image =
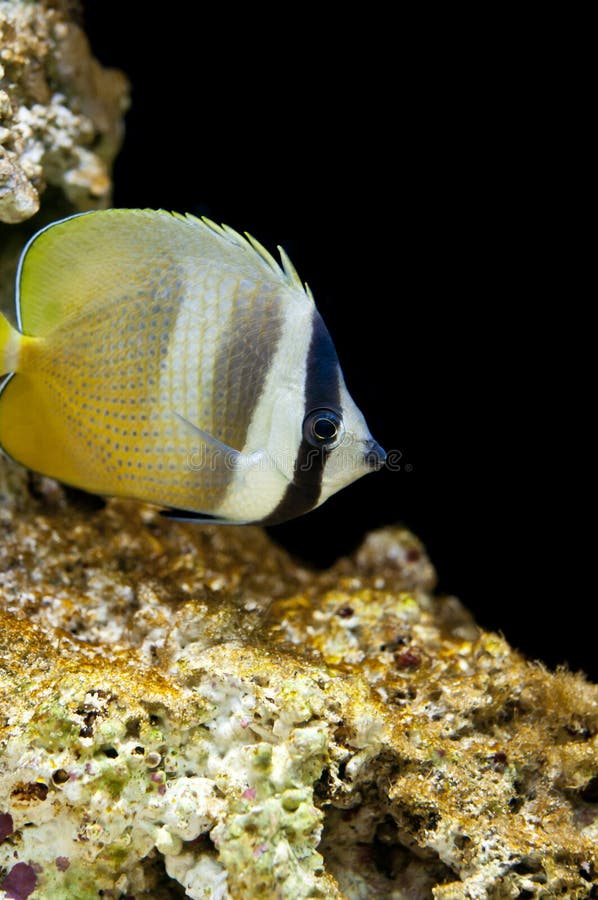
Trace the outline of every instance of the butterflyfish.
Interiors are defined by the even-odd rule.
[[[341,488],[384,464],[386,454],[371,436],[363,416],[347,391],[333,342],[309,292],[281,247],[280,264],[254,239],[203,218],[151,210],[111,209],[74,215],[42,229],[27,243],[18,266],[16,294],[17,329],[0,315],[0,373],[6,375],[0,389],[0,447],[10,457],[33,470],[90,493],[138,499],[156,505],[174,517],[224,523],[279,523],[314,509]]]

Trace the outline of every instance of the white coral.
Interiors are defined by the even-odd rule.
[[[106,205],[111,188],[110,165],[119,146],[122,128],[120,118],[125,105],[126,83],[121,73],[103,70],[90,54],[89,46],[78,26],[66,19],[64,8],[15,0],[0,0],[0,221],[14,224],[31,217],[39,208],[41,195],[48,184],[62,188],[68,200],[77,210]],[[53,82],[58,78],[60,90],[52,90],[46,70],[53,69]],[[100,150],[90,148],[93,142],[100,144]]]

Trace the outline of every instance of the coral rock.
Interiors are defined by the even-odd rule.
[[[108,205],[111,187],[110,168],[122,140],[122,115],[127,103],[127,83],[120,71],[103,69],[92,56],[84,33],[70,16],[76,5],[65,0],[32,3],[25,0],[0,0],[0,221],[11,224],[22,222],[38,212],[41,195],[48,185],[61,189],[73,211]]]
[[[17,478],[15,466],[0,464],[7,503],[0,524],[0,897],[16,888],[30,898],[98,897],[174,898],[305,897],[346,898],[429,898],[590,897],[598,888],[598,691],[580,675],[550,672],[515,653],[501,637],[481,631],[456,599],[433,596],[434,572],[418,540],[401,528],[373,532],[354,556],[319,574],[295,563],[257,528],[212,528],[167,522],[149,508],[116,501],[100,509],[66,497],[51,480]]]

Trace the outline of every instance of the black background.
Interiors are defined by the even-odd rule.
[[[194,4],[172,3],[166,13],[121,17],[122,2],[86,2],[84,24],[97,58],[128,73],[133,89],[125,143],[115,168],[115,205],[165,208],[202,214],[252,233],[271,250],[281,243],[310,287],[336,344],[348,385],[381,445],[401,452],[401,471],[374,473],[330,499],[320,510],[271,531],[272,537],[304,559],[321,566],[354,549],[366,530],[402,521],[423,540],[438,570],[440,591],[458,594],[483,626],[502,631],[513,645],[553,666],[563,661],[596,677],[593,602],[579,586],[574,517],[557,512],[558,499],[567,494],[577,454],[566,427],[567,391],[560,381],[564,348],[551,300],[559,277],[549,236],[564,230],[558,207],[568,179],[560,161],[553,110],[558,90],[546,62],[528,53],[534,30],[527,24],[433,18],[366,21],[348,17],[325,28],[319,20],[266,20],[229,10],[231,19],[215,23],[187,17]]]

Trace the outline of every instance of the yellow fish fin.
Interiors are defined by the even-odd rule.
[[[21,343],[21,336],[12,326],[4,316],[0,312],[0,374],[6,374],[14,371],[17,365]]]
[[[204,215],[200,220],[190,214],[186,214],[185,218],[203,225],[216,234],[221,236],[245,253],[253,251],[259,261],[267,267],[272,273],[291,287],[297,288],[306,295],[310,302],[314,302],[312,292],[302,282],[294,266],[281,246],[277,247],[281,260],[280,264],[261,243],[247,231],[242,235],[231,227],[225,224],[219,225]]]
[[[255,277],[273,277],[285,286],[296,289],[303,286],[284,256],[282,267],[254,239],[242,237],[232,229],[187,215],[172,214],[162,210],[110,209],[79,214],[56,222],[37,233],[26,246],[20,261],[17,277],[17,312],[19,328],[26,335],[44,336],[50,333],[68,319],[83,315],[89,305],[99,308],[122,299],[124,285],[129,296],[136,292],[143,296],[149,269],[168,280],[175,262],[192,268],[204,261],[227,268],[231,266]],[[311,297],[302,289],[300,293],[311,303]]]
[[[17,273],[17,292],[16,303],[19,328],[24,334],[40,336],[48,334],[69,317],[91,302],[104,303],[112,287],[122,292],[123,279],[129,274],[131,254],[122,252],[138,246],[137,268],[141,268],[157,252],[164,240],[162,229],[154,224],[156,220],[173,218],[163,211],[115,209],[78,214],[50,224],[32,237],[23,251]],[[156,234],[153,242],[148,239],[152,232]],[[146,247],[146,254],[138,258]]]
[[[57,397],[40,379],[27,373],[10,376],[2,383],[0,397],[0,446],[11,457],[32,470],[50,472],[57,478],[69,484],[93,491],[95,486],[89,482],[89,459],[78,459],[68,444],[68,434],[56,418]]]
[[[281,259],[282,267],[286,275],[290,282],[303,289],[304,286],[294,266],[282,246],[278,245],[277,248]],[[306,293],[313,299],[311,293],[307,290],[307,286],[305,286]]]

